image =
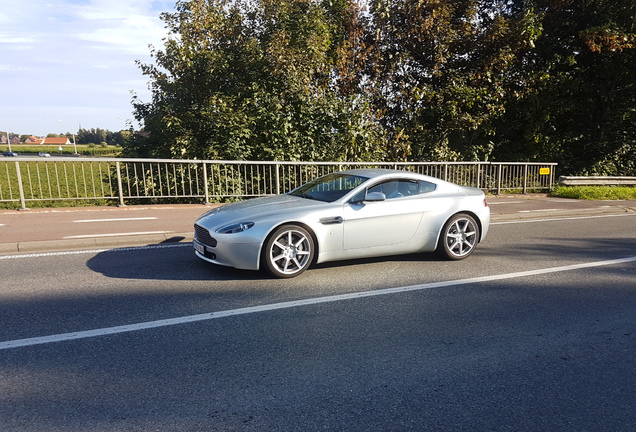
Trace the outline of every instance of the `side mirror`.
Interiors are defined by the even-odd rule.
[[[378,192],[372,192],[367,194],[364,200],[366,202],[372,202],[385,201],[386,197],[384,193]]]

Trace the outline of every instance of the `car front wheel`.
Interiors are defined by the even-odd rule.
[[[441,234],[438,246],[438,251],[443,257],[454,260],[460,260],[469,256],[474,250],[477,245],[479,238],[479,228],[474,218],[466,214],[458,214],[454,216],[445,224]]]
[[[312,261],[314,256],[314,244],[312,236],[302,227],[295,225],[284,225],[274,231],[265,244],[263,251],[263,261],[268,272],[277,277],[282,278],[288,278],[296,276],[300,274],[308,268]]]

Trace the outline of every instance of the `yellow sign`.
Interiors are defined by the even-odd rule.
[[[550,173],[550,168],[540,168],[540,175],[549,175]]]

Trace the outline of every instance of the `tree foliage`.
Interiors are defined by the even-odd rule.
[[[636,6],[632,0],[368,0],[366,9],[358,0],[193,0],[177,2],[175,12],[162,15],[170,32],[162,49],[152,52],[156,64],[139,64],[150,81],[152,101],[133,100],[136,117],[145,130],[127,145],[128,154],[195,158],[284,160],[543,160],[558,161],[565,173],[634,173],[636,150],[636,57]]]
[[[384,122],[409,146],[405,156],[421,159],[487,159],[492,152],[493,122],[504,113],[507,97],[521,91],[519,78],[514,69],[514,62],[518,54],[533,44],[541,29],[532,10],[511,11],[508,4],[482,0],[374,0],[371,11],[374,17],[376,56],[372,72],[379,89],[377,103],[387,111]]]
[[[126,130],[115,132],[99,128],[92,128],[90,129],[80,128],[77,133],[76,137],[76,144],[100,144],[105,143],[112,146],[123,145],[130,139],[131,132]],[[66,135],[69,139],[73,139],[72,134],[68,133]]]
[[[166,40],[164,50],[153,52],[157,65],[141,65],[143,73],[150,77],[153,100],[149,104],[134,100],[137,119],[143,121],[147,137],[137,143],[137,151],[167,156],[231,159],[298,160],[382,159],[383,130],[375,119],[376,114],[368,100],[351,82],[356,80],[349,75],[356,58],[350,44],[356,37],[358,13],[349,2],[330,2],[328,8],[310,0],[265,0],[245,3],[222,0],[179,1],[176,13],[163,15],[173,37]]]
[[[501,130],[500,157],[539,157],[559,161],[564,172],[602,174],[633,174],[636,148],[636,4],[631,0],[537,0],[534,6],[541,19],[543,31],[535,49],[527,51],[518,61],[519,68],[525,76],[528,90],[523,97],[510,101],[507,116],[497,128]]]

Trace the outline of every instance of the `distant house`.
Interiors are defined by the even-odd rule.
[[[54,145],[58,146],[63,145],[69,145],[71,144],[70,140],[66,137],[54,138],[47,137],[42,139],[41,140],[40,144],[43,145]]]
[[[20,137],[16,135],[11,135],[10,138],[10,144],[20,144]],[[2,133],[1,135],[0,133],[0,144],[7,144],[6,133]]]
[[[29,136],[25,141],[26,144],[36,143],[38,144],[42,142],[42,138],[40,138],[33,136]]]

